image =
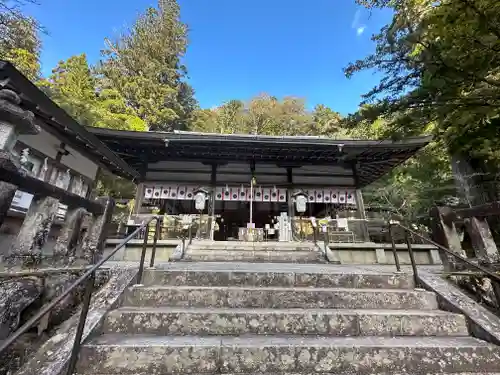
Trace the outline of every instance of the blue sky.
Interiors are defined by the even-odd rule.
[[[344,77],[342,69],[349,62],[363,57],[375,48],[369,37],[388,21],[391,14],[384,12],[371,13],[355,5],[354,0],[180,0],[182,18],[190,28],[188,53],[185,58],[189,73],[189,79],[196,92],[196,97],[202,107],[209,108],[231,99],[247,100],[253,96],[264,92],[279,97],[290,95],[304,98],[310,108],[320,102],[344,114],[355,111],[360,100],[360,95],[370,89],[377,81],[377,76],[367,71],[349,80]],[[34,16],[47,28],[49,35],[43,36],[42,72],[48,75],[58,61],[75,54],[86,53],[91,63],[98,61],[105,37],[112,37],[131,24],[139,13],[156,2],[143,0],[40,0],[41,5],[28,8],[28,12]]]

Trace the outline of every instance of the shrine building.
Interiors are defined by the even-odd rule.
[[[180,131],[168,132],[136,132],[97,128],[86,128],[140,175],[136,180],[138,186],[134,210],[135,214],[158,212],[165,215],[205,215],[216,220],[207,230],[206,237],[217,240],[242,239],[241,232],[243,228],[272,229],[271,238],[282,241],[291,239],[291,235],[282,229],[296,217],[340,218],[339,212],[349,211],[362,221],[366,217],[361,189],[372,183],[412,156],[420,149],[430,142],[431,136],[408,138],[402,141],[375,140],[334,139],[315,136],[270,136],[233,134],[227,135]],[[302,213],[297,212],[294,202],[297,194],[305,194],[308,208]],[[197,192],[205,192],[206,206],[201,210],[197,210],[194,199]],[[281,230],[272,230],[278,220],[281,224]],[[114,172],[127,178],[119,169]]]

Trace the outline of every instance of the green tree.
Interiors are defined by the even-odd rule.
[[[428,215],[429,209],[436,204],[441,204],[449,202],[456,198],[456,190],[450,166],[450,161],[446,149],[441,142],[433,142],[415,156],[393,170],[388,174],[363,190],[366,205],[375,208],[382,208],[387,209],[401,217],[411,221],[415,221]]]
[[[31,80],[36,80],[40,74],[40,68],[39,59],[41,47],[41,42],[39,36],[39,27],[37,22],[32,18],[24,16],[16,7],[13,11],[6,11],[7,4],[0,1],[0,59],[5,60],[10,62]]]
[[[320,104],[315,106],[312,115],[313,124],[312,127],[311,132],[316,134],[316,135],[335,136],[342,134],[345,135],[340,123],[342,117],[339,113],[334,111],[330,108],[324,105]]]
[[[317,106],[313,112],[306,110],[304,100],[291,96],[280,99],[267,94],[260,94],[245,102],[238,100],[231,100],[224,103],[220,106],[209,110],[201,109],[195,111],[190,126],[192,130],[216,133],[235,134],[294,135],[330,135],[339,131],[338,124],[341,117],[338,113],[322,105]]]
[[[382,118],[388,123],[383,137],[394,137],[431,132],[440,146],[459,159],[469,164],[474,173],[483,177],[472,177],[468,182],[472,185],[480,185],[477,202],[499,199],[497,177],[500,170],[500,153],[496,145],[500,142],[500,3],[495,0],[358,0],[360,4],[370,8],[390,8],[393,12],[393,20],[372,37],[376,44],[375,52],[363,59],[350,64],[345,71],[348,77],[362,70],[377,70],[383,74],[379,84],[364,96],[364,103],[370,103],[345,121],[350,125]],[[449,168],[440,171],[445,176]]]
[[[218,119],[216,109],[198,109],[192,112],[191,120],[189,126],[189,130],[192,131],[212,133],[217,133],[217,123],[216,123]]]
[[[284,97],[281,101],[276,97],[266,94],[261,94],[251,99],[246,105],[243,115],[243,129],[245,133],[271,135],[293,135],[308,134],[312,119],[311,115],[306,111],[304,101],[296,97]]]
[[[390,7],[394,12],[393,21],[373,37],[377,45],[375,52],[364,59],[351,64],[345,70],[347,77],[365,69],[376,69],[384,75],[380,83],[364,96],[366,102],[374,103],[370,107],[357,113],[351,120],[368,119],[372,120],[382,116],[392,124],[390,133],[416,134],[426,131],[430,123],[436,136],[443,140],[452,153],[470,154],[479,159],[492,160],[496,163],[500,161],[500,154],[495,144],[500,138],[497,124],[500,104],[500,3],[495,0],[443,0],[439,1],[425,0],[358,0],[367,7]]]
[[[292,135],[305,134],[309,134],[311,130],[312,119],[311,114],[306,111],[304,101],[298,98],[292,97],[286,97],[281,100],[275,97],[265,94],[261,94],[251,99],[246,103],[239,100],[231,100],[211,110],[200,110],[196,111],[192,122],[191,129],[215,133],[236,134]]]
[[[145,123],[136,115],[133,109],[126,105],[125,101],[117,91],[112,89],[101,89],[99,79],[93,73],[89,65],[85,54],[81,54],[59,62],[48,79],[42,80],[38,83],[54,100],[80,123],[84,125],[111,128],[123,130],[129,130],[142,131],[146,129]]]
[[[186,68],[181,63],[181,59],[185,53],[187,45],[187,26],[180,21],[180,8],[175,0],[159,0],[158,8],[148,8],[145,13],[138,18],[133,26],[116,41],[106,40],[108,46],[103,52],[103,58],[98,70],[102,74],[105,87],[116,89],[151,130],[170,130],[174,128],[185,129],[193,111],[196,107],[196,103],[193,98],[193,89],[185,82]]]

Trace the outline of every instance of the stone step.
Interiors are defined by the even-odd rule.
[[[298,287],[293,288],[273,287],[213,287],[191,286],[135,286],[128,289],[124,298],[124,305],[143,307],[159,307],[163,306],[178,307],[220,307],[243,308],[325,308],[374,309],[422,309],[426,310],[437,309],[437,301],[434,293],[418,290],[370,289],[361,289],[339,288],[334,289]]]
[[[217,243],[213,243],[208,245],[198,245],[194,243],[188,246],[189,251],[227,251],[231,250],[250,251],[314,251],[315,248],[313,244],[297,244],[277,245],[277,243],[267,242],[269,243],[256,243],[254,244],[250,243],[246,245],[218,245]]]
[[[258,335],[281,334],[354,336],[468,336],[468,330],[464,316],[437,310],[431,311],[409,310],[369,310],[287,309],[183,308],[142,308],[124,307],[110,312],[105,319],[102,330],[103,333],[115,333],[167,335],[233,335],[254,334]]]
[[[190,251],[189,248],[184,256],[183,261],[191,261],[216,262],[229,261],[252,262],[271,262],[294,263],[325,263],[326,261],[323,254],[319,251],[287,251],[283,250],[275,251],[256,251],[234,250],[195,251]]]
[[[332,374],[391,374],[400,373],[420,375],[434,373],[477,372],[481,373],[498,371],[498,364],[500,360],[500,348],[471,337],[320,337],[290,336],[284,337],[242,336],[238,337],[224,336],[201,337],[179,336],[103,335],[92,340],[82,346],[77,371],[83,374],[109,374],[132,375],[206,373],[243,374],[283,373]]]
[[[448,373],[447,371],[446,375],[500,375],[500,373],[494,372],[496,373],[490,372],[482,372],[480,373],[476,372]],[[293,373],[289,372],[275,373],[276,372],[270,373],[257,373],[245,373],[245,375],[305,375],[302,373]],[[380,373],[376,375],[412,375],[418,373],[412,372],[411,374],[405,373],[397,373],[392,372],[388,373]],[[324,374],[326,373],[314,373],[319,375],[347,375],[344,373],[337,374],[333,373]],[[443,373],[427,373],[424,375],[443,375]],[[206,373],[204,374],[198,373],[196,374],[192,373],[189,375],[207,375]],[[225,375],[240,375],[235,373],[228,373]],[[107,374],[98,374],[94,373],[91,375],[109,375]],[[74,375],[87,375],[85,374],[76,374]],[[312,375],[313,373],[308,373],[308,375]]]
[[[286,267],[280,269],[262,265],[260,269],[254,266],[246,268],[240,265],[240,267],[224,270],[197,267],[196,269],[145,269],[142,283],[147,286],[156,285],[180,285],[203,286],[249,286],[314,287],[327,288],[332,287],[355,288],[411,289],[414,285],[413,275],[391,273],[379,274],[333,273],[331,267],[325,266],[321,269],[307,268],[300,272]]]

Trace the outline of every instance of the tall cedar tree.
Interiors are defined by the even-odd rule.
[[[187,48],[187,27],[180,19],[180,8],[175,0],[160,0],[157,8],[148,8],[144,14],[139,17],[133,26],[116,41],[106,40],[108,46],[103,52],[103,59],[99,67],[99,71],[102,76],[104,87],[108,86],[117,90],[138,115],[148,126],[150,130],[159,130],[186,129],[192,112],[198,106],[193,97],[193,90],[185,81],[187,73],[186,68],[181,62]]]

